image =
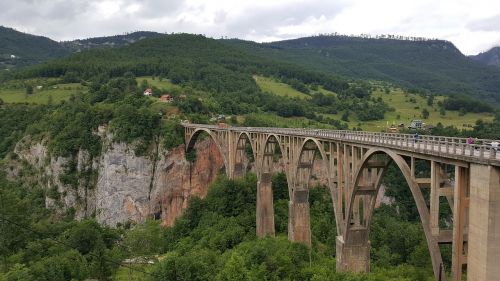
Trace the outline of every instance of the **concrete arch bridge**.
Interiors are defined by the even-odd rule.
[[[380,189],[382,177],[391,161],[399,168],[407,182],[419,213],[431,257],[435,280],[446,280],[439,244],[452,244],[452,280],[461,280],[462,272],[467,271],[467,280],[482,281],[500,280],[500,153],[491,147],[492,140],[481,140],[472,146],[463,138],[432,136],[420,136],[417,140],[413,135],[403,134],[307,129],[238,127],[225,127],[196,124],[184,124],[187,151],[191,150],[200,134],[205,133],[209,135],[220,150],[228,177],[233,178],[243,175],[247,149],[251,147],[258,181],[256,230],[259,237],[274,235],[274,219],[272,185],[271,181],[275,154],[280,151],[288,183],[289,197],[289,221],[288,232],[289,240],[301,242],[310,246],[311,236],[309,213],[309,183],[314,162],[320,160],[330,192],[335,213],[338,235],[336,241],[337,271],[369,272],[370,268],[370,250],[369,233],[377,195]],[[453,214],[453,221],[448,229],[440,228],[440,198],[448,202]],[[426,161],[430,166],[430,175],[421,177],[415,173],[416,161]],[[428,200],[423,194],[424,189],[430,195]]]

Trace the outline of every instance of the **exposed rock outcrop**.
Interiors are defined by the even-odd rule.
[[[171,225],[187,206],[187,199],[193,195],[205,197],[209,185],[215,178],[224,164],[215,144],[209,139],[200,142],[195,146],[197,157],[193,163],[186,160],[183,145],[169,151],[159,145],[156,152],[147,156],[136,156],[132,145],[121,143],[111,142],[108,136],[101,155],[94,158],[82,149],[76,157],[51,157],[44,142],[32,142],[28,136],[16,145],[15,152],[19,158],[16,165],[10,165],[17,168],[9,169],[9,175],[11,179],[19,178],[25,162],[36,171],[29,180],[41,184],[46,191],[46,206],[62,213],[70,211],[74,214],[76,219],[93,216],[100,223],[112,226],[129,222],[140,223],[150,217],[162,218],[164,225]],[[76,167],[72,173],[68,175],[68,168]],[[72,177],[78,177],[73,182]]]

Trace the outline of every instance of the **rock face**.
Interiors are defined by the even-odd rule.
[[[183,145],[171,150],[167,150],[159,146],[155,154],[146,156],[136,156],[132,147],[124,143],[108,142],[99,157],[93,158],[85,151],[81,150],[76,157],[51,157],[44,142],[32,143],[28,137],[16,145],[15,152],[20,160],[16,168],[8,171],[10,178],[19,178],[24,161],[37,171],[31,181],[40,183],[47,191],[46,202],[47,208],[52,208],[61,213],[71,211],[77,219],[94,216],[99,223],[113,226],[129,222],[140,223],[150,218],[162,219],[164,225],[171,225],[187,206],[188,198],[193,195],[204,197],[207,193],[209,184],[214,180],[223,165],[222,159],[215,144],[209,139],[197,143],[195,147],[197,158],[193,163],[186,160]],[[76,167],[77,180],[73,181],[66,174],[71,164]]]

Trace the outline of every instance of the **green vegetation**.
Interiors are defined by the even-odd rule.
[[[242,49],[251,54],[273,60],[297,64],[311,69],[355,79],[369,79],[380,80],[394,83],[402,87],[413,89],[424,89],[433,93],[456,94],[464,94],[499,104],[500,100],[498,93],[500,82],[500,70],[479,64],[464,56],[451,42],[439,40],[415,41],[387,39],[374,39],[343,36],[316,36],[261,44],[247,41],[235,40],[223,40],[224,44]]]
[[[175,34],[145,40],[122,48],[90,50],[43,64],[0,74],[0,166],[18,160],[13,148],[24,138],[47,145],[50,155],[69,157],[65,173],[59,180],[69,186],[92,183],[93,171],[78,171],[76,157],[80,150],[88,151],[91,158],[99,156],[108,141],[129,143],[137,155],[153,157],[159,148],[172,149],[184,143],[181,120],[215,124],[219,115],[226,114],[231,125],[383,130],[390,124],[408,123],[413,119],[427,118],[426,122],[437,125],[428,134],[500,138],[500,116],[493,107],[460,95],[446,96],[415,89],[403,89],[387,83],[348,80],[322,72],[308,70],[303,67],[262,58],[261,54],[249,55],[246,48],[199,36]],[[91,219],[72,221],[75,209],[53,211],[45,209],[45,197],[60,198],[57,188],[42,190],[41,181],[27,179],[32,172],[26,163],[21,163],[25,169],[19,175],[20,182],[8,182],[0,172],[0,280],[85,280],[91,278],[102,280],[128,280],[129,275],[137,280],[342,280],[364,281],[387,280],[400,281],[433,279],[430,260],[415,206],[401,174],[392,166],[383,179],[388,195],[396,199],[394,205],[377,208],[371,231],[373,273],[369,274],[342,274],[334,272],[336,230],[330,195],[322,186],[310,190],[312,249],[287,241],[288,197],[286,178],[282,173],[273,178],[276,238],[255,239],[255,222],[256,178],[253,174],[235,181],[219,176],[204,199],[191,198],[188,207],[172,228],[162,228],[157,220],[138,225],[123,225],[113,229],[101,226]],[[415,79],[428,77],[429,73],[414,73],[415,68],[409,64],[407,74],[396,61],[403,59],[399,46],[390,65],[375,73],[398,83],[410,76]],[[344,63],[331,68],[343,67],[354,75],[367,75],[382,66],[369,65],[362,72],[356,62],[349,68]],[[433,89],[452,89],[462,84],[441,85],[447,76],[441,73],[429,87]],[[273,48],[272,56],[279,60],[282,52],[298,55],[300,48],[283,45],[281,49]],[[167,91],[175,98],[172,103],[161,103],[157,97]],[[154,97],[145,97],[142,92],[147,86],[154,89]],[[470,84],[463,92],[478,88],[477,84]],[[188,161],[196,160],[196,153],[185,156]],[[349,42],[341,49],[347,53],[351,47]],[[449,51],[438,49],[437,53],[449,56]],[[418,167],[419,172],[426,173],[429,167]],[[449,257],[445,254],[445,263],[449,269]],[[435,46],[451,46],[435,41]],[[482,89],[480,93],[487,96],[489,90]],[[14,166],[1,168],[13,172]],[[373,51],[381,52],[383,43]],[[152,265],[143,261],[155,261]]]
[[[137,82],[140,86],[142,86],[143,81],[146,81],[148,87],[150,87],[170,91],[176,91],[181,90],[179,86],[174,84],[168,79],[160,77],[141,76],[136,78]],[[141,88],[141,90],[145,90],[142,87]]]
[[[23,103],[46,104],[52,103],[57,104],[63,101],[67,101],[73,95],[80,95],[86,91],[87,91],[87,87],[83,86],[78,83],[70,83],[66,84],[57,84],[53,85],[46,89],[41,89],[39,90],[30,86],[32,90],[32,94],[27,94],[25,89],[7,88],[0,88],[0,98],[6,103]]]
[[[51,59],[63,56],[70,53],[58,43],[48,38],[40,36],[36,36],[19,32],[13,29],[0,26],[0,67],[3,71],[4,68],[19,67],[39,63]],[[12,54],[16,57],[11,57]]]
[[[284,83],[278,82],[271,78],[260,76],[254,76],[255,81],[262,91],[274,94],[280,96],[291,97],[295,97],[309,100],[310,96],[306,94],[296,90],[289,85]]]
[[[492,122],[494,118],[494,114],[486,112],[480,113],[467,112],[463,114],[459,111],[453,110],[446,110],[438,105],[447,98],[443,96],[434,96],[435,101],[432,106],[427,105],[427,98],[421,95],[407,92],[399,88],[387,87],[390,90],[386,93],[381,85],[380,87],[375,86],[372,96],[377,99],[380,98],[388,105],[396,110],[386,112],[383,119],[372,121],[363,121],[358,118],[356,114],[349,114],[349,128],[359,128],[370,131],[381,131],[392,125],[398,125],[402,122],[407,127],[413,119],[423,119],[421,110],[426,109],[429,113],[429,117],[423,122],[436,126],[439,122],[444,126],[453,126],[460,129],[471,130],[477,120],[482,120],[485,122]],[[336,119],[341,119],[343,112],[335,114],[323,114],[326,116]]]
[[[432,280],[430,260],[421,228],[416,222],[405,222],[394,216],[395,212],[388,207],[377,213],[372,227],[373,231],[374,269],[370,275],[360,275],[336,273],[334,253],[335,237],[335,223],[330,197],[326,189],[318,187],[311,190],[310,198],[313,247],[311,252],[301,244],[290,243],[286,238],[288,197],[286,178],[282,173],[273,177],[277,238],[255,239],[255,193],[256,179],[251,175],[242,180],[232,181],[220,178],[212,185],[205,199],[192,198],[183,216],[179,218],[173,228],[158,229],[153,222],[137,227],[126,233],[127,237],[136,237],[131,240],[124,239],[124,245],[152,245],[149,255],[160,255],[160,261],[153,266],[141,266],[141,270],[145,270],[150,280],[360,280]],[[126,267],[118,271],[120,278],[114,280],[127,280]],[[396,229],[405,229],[404,233],[400,231],[386,232],[385,226]],[[133,276],[146,275],[137,271]],[[137,250],[144,254],[143,248]],[[401,263],[405,265],[393,266]]]

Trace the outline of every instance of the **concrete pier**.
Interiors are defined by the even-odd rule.
[[[469,223],[468,264],[467,281],[489,281],[500,280],[500,168],[491,166],[476,164],[471,164],[470,169],[470,200]]]

